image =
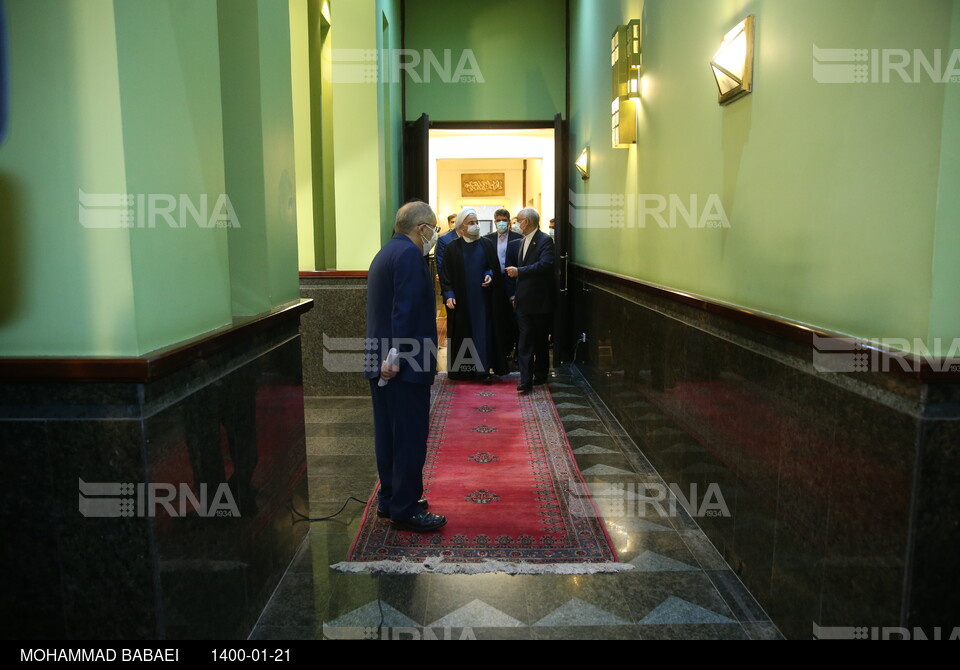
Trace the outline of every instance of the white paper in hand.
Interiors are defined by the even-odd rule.
[[[391,348],[389,351],[385,362],[391,366],[395,365],[399,357],[399,354],[396,348]],[[387,385],[388,381],[381,378],[378,383],[378,387],[383,387]]]

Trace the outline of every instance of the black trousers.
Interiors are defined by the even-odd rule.
[[[550,367],[549,358],[549,338],[553,317],[551,313],[545,314],[517,314],[519,332],[518,353],[520,372],[520,383],[526,385],[532,384],[534,379],[541,381],[546,379]]]
[[[392,519],[406,519],[422,511],[418,503],[423,494],[422,472],[425,463],[429,425],[430,386],[425,384],[414,384],[393,380],[383,387],[378,386],[378,379],[370,379],[374,419],[375,448],[380,485],[378,508],[389,511]]]

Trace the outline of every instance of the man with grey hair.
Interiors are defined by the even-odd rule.
[[[436,216],[425,202],[412,202],[401,207],[397,214],[394,234],[373,259],[368,274],[366,376],[369,380],[374,414],[375,450],[380,483],[377,516],[390,519],[398,529],[430,533],[446,524],[446,518],[426,511],[427,502],[423,497],[423,471],[427,449],[430,391],[436,372],[437,339],[434,286],[425,257],[437,241]],[[400,358],[392,364],[386,359],[391,349],[397,349]]]
[[[506,273],[510,280],[508,291],[516,313],[519,331],[518,353],[520,372],[520,383],[516,389],[522,394],[528,393],[534,385],[545,383],[549,369],[549,340],[553,317],[555,299],[554,282],[554,240],[539,229],[540,215],[534,208],[526,208],[517,213],[517,222],[524,238],[508,244]]]

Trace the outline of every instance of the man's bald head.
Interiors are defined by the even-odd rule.
[[[433,229],[436,225],[436,217],[429,204],[421,201],[407,203],[399,209],[396,217],[395,232],[410,235],[416,230],[417,226],[424,224],[428,225]]]

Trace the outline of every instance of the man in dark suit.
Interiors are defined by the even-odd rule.
[[[452,226],[449,231],[441,235],[436,244],[435,256],[437,276],[438,281],[442,274],[442,266],[447,245],[460,238],[460,225],[463,219],[451,214],[453,221],[448,216],[448,221]]]
[[[510,229],[511,216],[508,210],[502,208],[497,210],[494,215],[496,230],[484,236],[497,246],[497,254],[503,279],[502,286],[505,292],[503,297],[505,302],[509,301],[510,295],[505,295],[510,280],[506,275],[506,255],[509,242],[522,239],[522,235]],[[505,355],[512,360],[512,353],[516,345],[518,334],[515,314],[511,314],[500,325],[501,331],[498,335],[506,348]]]
[[[430,389],[436,373],[437,339],[434,286],[425,257],[436,242],[436,216],[425,202],[412,202],[401,207],[397,214],[394,235],[375,256],[368,273],[368,299],[366,357],[367,364],[365,376],[369,379],[374,413],[375,449],[380,483],[378,517],[389,517],[397,528],[421,532],[433,531],[445,525],[446,518],[426,511],[427,502],[423,497],[422,472],[426,457],[429,422]],[[386,359],[392,347],[401,355],[395,365],[388,364]],[[388,383],[379,386],[380,379]]]
[[[509,292],[513,301],[519,329],[518,353],[520,366],[520,383],[516,389],[523,394],[529,392],[534,384],[545,384],[549,368],[549,339],[555,301],[554,280],[554,243],[551,237],[539,230],[540,215],[534,208],[527,208],[518,213],[517,220],[523,238],[508,244],[506,272],[511,281]]]
[[[523,235],[510,230],[510,222],[511,218],[508,210],[502,208],[495,211],[494,218],[496,230],[484,236],[497,245],[497,252],[500,263],[500,271],[505,273],[506,263],[506,253],[509,242],[521,239]]]

